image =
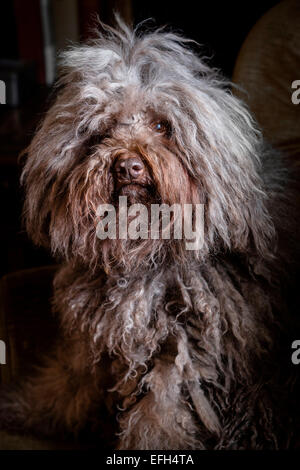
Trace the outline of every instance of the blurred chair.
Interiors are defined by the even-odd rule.
[[[35,363],[39,362],[41,355],[50,348],[57,330],[57,323],[51,312],[52,280],[57,266],[42,267],[19,271],[4,276],[0,281],[0,339],[6,343],[6,364],[0,366],[1,382],[6,383],[13,381],[19,376],[27,373]]]
[[[243,44],[237,59],[232,79],[234,83],[244,90],[236,90],[235,93],[247,103],[263,131],[264,135],[272,145],[280,150],[299,164],[300,148],[300,105],[292,103],[292,94],[296,91],[292,87],[292,83],[296,80],[300,80],[300,0],[283,0],[264,15],[251,30]]]
[[[52,285],[57,266],[46,266],[42,267],[19,271],[4,276],[0,281],[0,339],[4,340],[7,347],[6,364],[0,366],[1,382],[5,384],[19,381],[20,377],[30,373],[31,368],[40,363],[44,354],[49,352],[57,336],[58,326],[58,321],[51,312]],[[81,450],[94,448],[92,443],[63,442],[54,440],[33,438],[31,436],[15,435],[0,431],[0,450]]]

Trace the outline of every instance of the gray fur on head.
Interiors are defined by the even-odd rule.
[[[120,31],[108,30],[90,45],[71,48],[61,55],[62,74],[59,82],[62,87],[54,104],[29,148],[29,156],[22,176],[27,188],[26,217],[29,231],[36,242],[43,242],[49,237],[43,232],[49,228],[45,221],[49,216],[52,249],[66,255],[82,253],[84,259],[91,256],[91,239],[94,235],[94,225],[86,220],[88,216],[95,219],[95,208],[101,202],[110,202],[107,172],[117,149],[139,145],[145,154],[150,153],[151,166],[168,166],[163,183],[158,173],[158,183],[162,201],[189,202],[205,202],[206,238],[202,253],[223,248],[246,252],[251,248],[267,256],[268,242],[275,232],[265,207],[267,196],[264,191],[260,177],[262,140],[247,109],[231,94],[227,83],[186,47],[187,41],[172,33],[158,31],[142,36],[137,35],[120,22]],[[170,163],[164,161],[160,154],[166,152],[158,138],[145,129],[151,115],[168,121],[172,128],[172,137],[168,145],[187,175],[186,181],[177,181]],[[130,138],[112,134],[117,124],[132,115],[146,117],[145,122],[132,126]],[[104,136],[109,132],[117,138],[113,142],[105,141],[96,148],[85,162],[81,159],[92,136]],[[195,187],[194,195],[189,194],[181,195],[182,185]],[[83,185],[87,201],[81,200]],[[88,176],[84,182],[78,183],[83,174]],[[84,218],[78,214],[79,206],[84,212]],[[70,208],[62,215],[61,206]],[[102,250],[96,247],[96,253]]]

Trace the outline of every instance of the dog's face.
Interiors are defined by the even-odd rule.
[[[192,175],[188,171],[175,141],[172,125],[168,120],[165,113],[152,110],[145,94],[124,88],[123,93],[120,97],[120,110],[109,118],[109,124],[102,132],[89,138],[85,144],[87,172],[96,170],[106,162],[102,172],[103,182],[106,189],[105,202],[118,205],[119,196],[126,196],[129,204],[142,203],[148,205],[152,203],[187,203],[198,202],[196,185]]]
[[[188,255],[199,258],[225,248],[245,252],[251,250],[266,251],[266,242],[273,233],[264,204],[265,196],[262,190],[259,171],[260,138],[247,111],[225,88],[224,82],[191,51],[183,46],[180,38],[172,34],[157,32],[138,37],[121,24],[121,32],[110,32],[98,40],[96,44],[72,49],[64,54],[59,93],[29,148],[23,174],[26,190],[25,216],[28,230],[35,242],[48,245],[50,240],[52,251],[94,266],[104,264],[107,270],[115,266],[130,269],[145,262],[157,263],[169,256],[177,256],[183,260],[186,255],[182,240],[167,240],[99,240],[96,235],[97,211],[100,204],[112,204],[118,212],[120,196],[126,196],[129,205],[139,203],[149,207],[153,204],[204,204],[205,236],[201,250]]]

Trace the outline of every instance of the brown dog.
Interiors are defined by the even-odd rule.
[[[35,243],[50,247],[52,252],[65,260],[55,279],[54,306],[61,320],[62,335],[56,350],[36,376],[27,380],[18,392],[3,393],[0,403],[0,427],[53,435],[63,432],[77,433],[92,423],[96,435],[106,412],[112,424],[110,440],[120,449],[135,449],[274,448],[287,446],[293,433],[287,402],[292,403],[289,389],[281,377],[276,376],[285,336],[281,331],[286,311],[281,282],[294,252],[291,190],[281,157],[266,145],[244,105],[231,94],[227,83],[185,46],[186,41],[174,34],[158,31],[142,36],[131,31],[120,22],[118,31],[108,29],[93,45],[70,48],[63,56],[59,93],[28,149],[22,179],[26,190],[25,215],[28,232]],[[128,206],[139,203],[148,210],[154,205],[204,205],[204,237],[200,249],[187,250],[184,238],[142,237],[135,239],[97,237],[99,206],[109,204],[119,213],[119,196],[127,197]],[[172,216],[169,225],[173,227],[177,218]]]

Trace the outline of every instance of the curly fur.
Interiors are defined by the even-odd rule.
[[[285,448],[291,440],[292,430],[288,411],[277,408],[289,391],[275,379],[282,337],[281,327],[285,313],[279,281],[293,247],[282,243],[281,228],[288,234],[295,231],[279,220],[292,209],[287,173],[279,155],[266,145],[246,107],[230,91],[229,84],[187,47],[188,40],[162,29],[144,34],[131,30],[120,21],[118,31],[107,27],[92,44],[71,48],[62,55],[62,67],[56,98],[28,149],[22,179],[26,192],[24,214],[28,232],[35,243],[50,247],[54,254],[65,260],[55,279],[54,309],[59,315],[63,334],[56,350],[36,375],[21,385],[21,390],[2,395],[0,409],[1,427],[55,435],[61,432],[75,434],[89,425],[98,436],[106,414],[110,424],[108,441],[119,449]],[[131,202],[190,203],[205,203],[205,241],[200,251],[185,251],[183,240],[99,240],[95,234],[97,206],[102,203],[116,203],[111,168],[116,157],[124,152],[139,156],[147,166],[152,184],[152,193],[144,189],[129,195]],[[156,134],[151,124],[157,120],[168,123],[170,134]]]

